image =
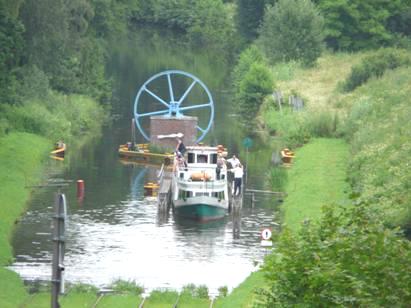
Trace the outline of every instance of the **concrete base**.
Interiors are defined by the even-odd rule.
[[[197,138],[197,128],[196,128],[198,121],[198,117],[183,116],[178,118],[174,117],[154,116],[150,118],[150,143],[154,145],[174,150],[177,144],[176,137],[159,139],[158,136],[161,135],[167,135],[181,133],[185,135],[182,139],[185,145],[194,145]]]

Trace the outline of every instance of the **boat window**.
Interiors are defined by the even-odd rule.
[[[180,190],[179,192],[178,199],[180,199],[180,200],[185,198],[185,193],[187,193],[183,190]]]
[[[193,192],[191,191],[186,191],[186,197],[188,197],[186,198],[193,197]]]
[[[207,192],[196,192],[196,194],[194,195],[199,196],[209,196],[209,193]]]
[[[188,163],[194,163],[194,157],[195,157],[194,153],[188,153]]]
[[[184,173],[182,172],[181,171],[179,175],[180,179],[183,179],[184,177]]]
[[[217,154],[211,154],[211,163],[213,164],[217,164]]]
[[[208,161],[208,156],[205,154],[198,154],[197,157],[197,162],[200,163],[207,163]]]

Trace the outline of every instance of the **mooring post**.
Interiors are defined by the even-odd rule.
[[[60,306],[58,300],[59,293],[64,293],[64,283],[62,274],[64,270],[64,255],[65,241],[64,237],[65,233],[65,223],[67,210],[66,209],[66,202],[65,195],[59,192],[57,193],[54,207],[53,226],[53,246],[52,269],[52,274],[51,305],[52,308],[59,308]]]

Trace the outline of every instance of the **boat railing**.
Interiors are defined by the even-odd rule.
[[[222,182],[227,180],[227,170],[223,168],[220,172],[220,177],[221,178],[217,179],[217,173],[216,168],[210,167],[190,167],[186,168],[186,167],[181,166],[176,169],[176,177],[180,180],[178,181],[189,182]]]

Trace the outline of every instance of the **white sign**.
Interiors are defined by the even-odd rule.
[[[261,233],[261,236],[263,240],[270,240],[272,235],[272,233],[270,229],[266,228],[267,229],[263,229]]]
[[[261,246],[264,247],[272,247],[273,245],[272,241],[266,240],[262,240],[261,242]]]

